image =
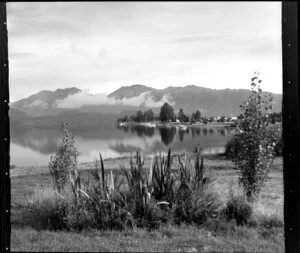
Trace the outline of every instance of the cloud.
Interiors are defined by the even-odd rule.
[[[55,89],[75,86],[81,89],[88,88],[97,93],[111,92],[123,85],[138,83],[157,88],[193,83],[210,88],[217,88],[221,85],[227,88],[248,88],[248,81],[244,84],[241,79],[225,79],[223,73],[224,67],[233,75],[237,72],[243,72],[251,65],[250,73],[263,64],[271,67],[274,63],[281,64],[281,3],[229,2],[191,2],[187,3],[173,2],[85,2],[14,3],[7,3],[7,7],[11,100],[17,100],[49,87]],[[281,86],[281,72],[272,69],[274,82],[269,86],[272,92]],[[198,73],[190,73],[189,69],[194,69]]]
[[[70,109],[75,108],[79,108],[83,106],[92,105],[96,106],[99,105],[115,105],[140,106],[144,106],[150,108],[155,108],[160,107],[166,102],[172,105],[174,105],[169,95],[165,94],[159,101],[154,101],[152,96],[151,96],[150,92],[143,93],[138,96],[129,98],[117,99],[109,97],[104,94],[89,94],[86,90],[81,92],[80,92],[68,97],[65,99],[57,103],[57,107]]]

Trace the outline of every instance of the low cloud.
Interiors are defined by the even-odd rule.
[[[111,97],[106,96],[108,95],[102,94],[90,94],[86,91],[83,91],[68,97],[65,99],[57,103],[57,107],[62,108],[66,108],[70,109],[75,108],[79,108],[83,106],[92,105],[118,105],[137,106],[137,107],[142,105],[146,107],[151,108],[161,107],[164,103],[168,103],[172,105],[174,104],[169,95],[165,94],[159,101],[155,101],[150,93],[151,92],[147,92],[143,93],[138,96],[129,98],[118,99]]]

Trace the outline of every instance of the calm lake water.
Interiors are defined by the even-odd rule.
[[[110,158],[125,156],[137,150],[141,150],[145,154],[151,154],[155,152],[160,152],[165,153],[171,147],[172,152],[192,152],[195,147],[199,144],[204,153],[217,153],[222,152],[227,141],[231,134],[228,129],[220,128],[202,128],[196,127],[183,130],[174,127],[170,128],[153,128],[142,126],[134,126],[120,127],[115,125],[110,127],[102,128],[101,131],[77,132],[73,132],[75,139],[75,143],[80,153],[78,160],[80,162],[92,162],[99,157],[99,151],[104,158]],[[19,166],[47,165],[51,155],[55,153],[57,147],[60,141],[62,134],[59,130],[45,129],[40,129],[34,128],[24,132],[20,131],[11,131],[11,144],[10,148],[11,164]]]

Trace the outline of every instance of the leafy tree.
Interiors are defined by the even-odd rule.
[[[196,122],[195,117],[195,113],[193,111],[191,118],[191,123],[195,123]]]
[[[129,118],[129,121],[133,122],[131,121],[136,121],[136,115],[132,114]]]
[[[76,168],[77,164],[77,157],[79,153],[75,145],[74,137],[70,131],[66,122],[62,122],[62,126],[63,136],[55,155],[50,157],[50,161],[48,165],[54,186],[60,193],[64,188],[68,180],[68,174],[73,172]]]
[[[144,121],[144,113],[140,110],[138,110],[136,114],[135,120],[136,122],[140,122]]]
[[[199,110],[197,110],[194,115],[195,122],[196,121],[201,121],[201,114]]]
[[[242,120],[244,119],[244,115],[241,113],[242,114],[238,115],[237,119]]]
[[[259,73],[255,72],[254,76],[251,80],[251,88],[252,92],[248,100],[241,105],[242,115],[241,120],[238,124],[238,128],[239,132],[233,136],[234,142],[239,148],[234,159],[233,160],[240,171],[239,183],[242,185],[249,200],[253,200],[257,196],[267,179],[269,171],[274,158],[275,139],[276,139],[274,130],[269,127],[270,120],[269,115],[272,108],[272,99],[271,95],[262,100],[262,91],[260,87],[261,80],[259,78]]]
[[[209,122],[214,122],[214,117],[210,117],[209,120]]]
[[[201,114],[199,110],[198,110],[194,113],[193,111],[191,119],[192,124],[193,123],[202,121],[201,120]]]
[[[154,112],[150,109],[148,110],[144,113],[144,120],[147,121],[153,121],[154,119]]]
[[[181,121],[179,122],[187,122],[188,120],[188,118],[184,113],[182,108],[180,108],[177,118],[179,118],[177,119]]]
[[[221,123],[225,122],[225,116],[223,116],[220,118],[220,122],[223,122]]]
[[[203,123],[206,124],[208,123],[208,120],[205,116],[203,119]]]
[[[172,106],[167,103],[163,103],[165,104],[161,107],[160,114],[160,120],[164,122],[169,121],[174,121],[175,117],[174,110]]]

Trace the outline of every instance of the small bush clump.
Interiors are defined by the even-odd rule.
[[[242,225],[247,224],[253,212],[253,208],[252,207],[246,200],[245,196],[240,195],[238,196],[231,196],[226,205],[226,206],[223,211],[223,215],[225,216],[227,220],[232,220],[234,219],[236,221],[237,225]]]
[[[30,200],[27,205],[27,209],[25,209],[25,213],[23,218],[25,223],[33,224],[36,229],[48,229],[53,230],[62,229],[66,228],[65,219],[68,207],[68,199],[64,198],[60,195],[54,190],[50,188],[44,188],[38,187]]]

